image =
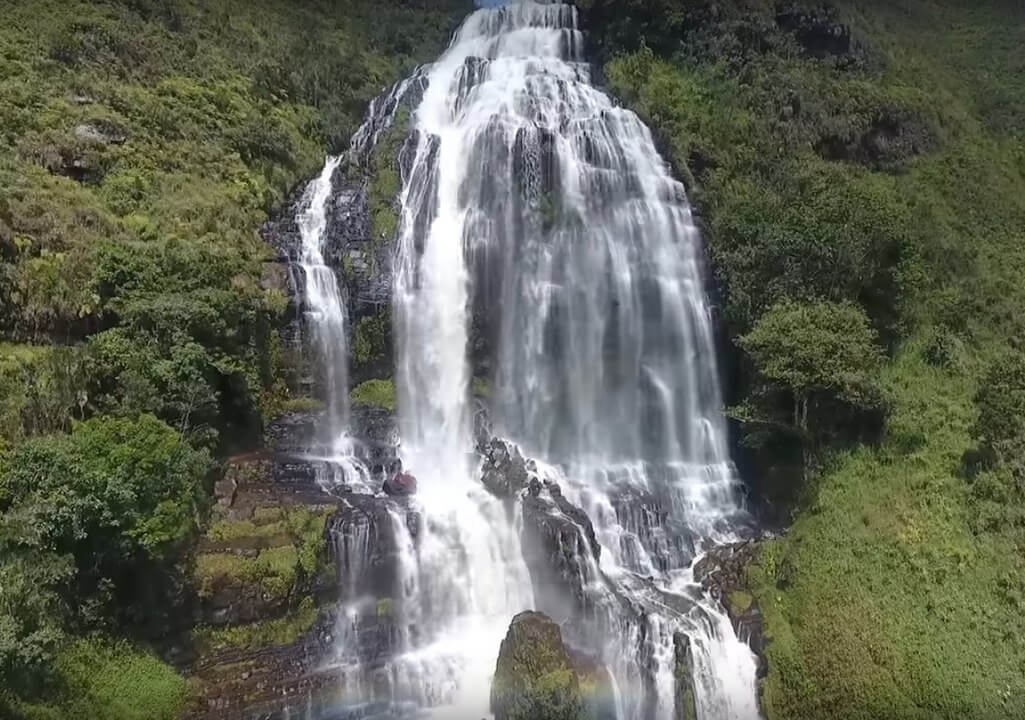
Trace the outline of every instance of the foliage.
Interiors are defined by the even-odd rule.
[[[435,2],[344,0],[339,3],[229,0],[212,4],[180,0],[30,0],[5,5],[0,39],[0,578],[0,714],[44,718],[179,717],[180,682],[169,670],[123,645],[73,639],[101,628],[124,635],[161,634],[185,587],[180,568],[207,508],[209,453],[252,447],[261,437],[261,422],[275,413],[313,406],[289,395],[278,330],[288,303],[264,275],[271,253],[257,232],[268,213],[319,167],[326,151],[339,152],[359,122],[368,101],[419,63],[436,55],[467,5],[461,0]],[[279,520],[291,540],[288,575],[323,570],[323,517],[290,516]]]
[[[246,444],[259,436],[260,410],[282,372],[275,350],[277,324],[284,309],[275,291],[263,288],[260,277],[269,252],[255,232],[271,206],[278,203],[321,163],[326,145],[339,149],[358,123],[368,101],[422,60],[437,54],[465,3],[445,0],[428,8],[407,1],[383,5],[365,0],[300,5],[273,0],[250,3],[233,0],[210,7],[181,0],[92,2],[34,0],[9,7],[0,37],[0,335],[21,342],[78,342],[88,337],[94,350],[88,412],[153,413],[205,443]]]
[[[296,598],[311,587],[326,571],[329,560],[324,539],[326,524],[335,507],[321,509],[301,507],[297,508],[269,508],[259,510],[252,520],[219,520],[213,524],[207,534],[207,539],[215,544],[225,544],[224,552],[202,552],[196,559],[195,582],[200,596],[207,596],[226,585],[259,585],[263,592],[278,598]],[[240,543],[251,551],[244,556],[233,552],[233,544]]]
[[[75,642],[61,653],[55,662],[55,672],[58,678],[54,691],[43,700],[30,702],[14,701],[9,709],[10,715],[17,720],[64,720],[68,718],[88,718],[92,720],[178,720],[184,711],[187,697],[186,681],[154,656],[135,649],[125,643],[118,643],[97,639]],[[0,710],[5,701],[0,692]]]
[[[371,229],[372,237],[375,242],[385,241],[395,236],[399,223],[398,211],[396,205],[401,188],[400,155],[410,127],[410,110],[404,106],[397,111],[392,125],[381,134],[371,155],[370,164],[371,179],[368,199],[371,218]]]
[[[4,551],[0,564],[0,687],[18,688],[31,693],[38,693],[50,673],[58,650],[65,639],[61,620],[66,614],[62,599],[55,589],[66,584],[75,573],[68,558],[52,557],[41,553],[12,551],[5,542],[0,544]]]
[[[584,717],[584,706],[577,675],[571,664],[557,625],[545,616],[535,613],[522,613],[514,619],[502,644],[492,684],[491,707],[497,720],[530,720],[535,718],[547,720],[579,720]]]
[[[320,614],[316,607],[312,598],[306,597],[300,603],[297,609],[282,618],[261,621],[244,625],[222,628],[200,628],[194,631],[192,638],[197,650],[204,656],[229,651],[240,650],[255,651],[270,647],[288,645],[302,638],[315,624]]]
[[[350,395],[351,403],[355,406],[368,406],[379,407],[393,412],[397,409],[394,383],[390,380],[383,380],[375,379],[363,383],[353,389]]]
[[[71,558],[76,571],[71,586],[82,621],[97,622],[96,611],[112,606],[140,605],[143,612],[157,587],[147,591],[145,586],[179,559],[195,533],[198,513],[205,501],[205,481],[212,467],[208,455],[189,446],[180,435],[150,415],[134,420],[107,418],[90,420],[75,427],[71,434],[35,438],[13,450],[0,475],[0,541],[14,550]]]
[[[389,309],[383,309],[374,314],[361,318],[356,325],[353,335],[353,342],[351,360],[354,372],[390,370],[392,355],[392,321]]]
[[[883,358],[876,342],[876,335],[863,311],[855,305],[823,302],[807,303],[784,301],[773,306],[757,321],[751,332],[736,341],[753,360],[760,385],[753,390],[747,404],[734,414],[745,423],[763,423],[784,428],[797,435],[802,443],[810,444],[819,439],[828,439],[828,432],[837,426],[837,407],[847,407],[859,411],[875,410],[882,402],[877,376]],[[790,409],[782,415],[773,401],[780,393],[789,396]]]
[[[1003,356],[996,358],[983,376],[975,401],[979,409],[979,415],[972,433],[980,439],[983,453],[991,463],[1012,466],[1019,482],[1025,484],[1025,396],[1025,355],[1020,352],[1010,352]]]

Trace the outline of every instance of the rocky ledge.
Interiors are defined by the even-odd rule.
[[[760,546],[758,542],[749,540],[734,544],[717,547],[711,550],[699,560],[694,569],[694,578],[722,604],[730,619],[739,638],[747,642],[758,657],[758,676],[762,679],[767,673],[767,663],[765,653],[766,642],[762,612],[747,583],[745,569],[759,558]]]

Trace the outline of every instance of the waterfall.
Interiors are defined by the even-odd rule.
[[[300,210],[297,219],[300,235],[300,263],[304,278],[303,287],[307,326],[310,330],[320,369],[324,374],[325,420],[322,429],[326,437],[326,449],[320,445],[311,449],[309,459],[316,463],[319,483],[326,488],[342,485],[365,488],[369,478],[366,466],[359,460],[356,446],[349,434],[347,311],[334,270],[326,263],[324,258],[328,207],[333,187],[333,178],[343,157],[329,157],[320,175],[307,186],[300,203]]]
[[[684,188],[672,178],[645,125],[592,84],[574,7],[559,3],[516,2],[470,14],[442,57],[393,89],[383,102],[394,109],[414,84],[418,90],[403,158],[392,297],[401,460],[419,482],[416,498],[382,505],[394,565],[386,616],[394,652],[368,663],[354,648],[358,602],[347,607],[339,640],[344,695],[370,703],[384,717],[406,717],[425,709],[442,720],[474,720],[489,715],[488,693],[498,649],[511,617],[525,609],[539,608],[561,622],[569,644],[608,669],[618,720],[671,720],[677,714],[679,639],[685,638],[699,720],[756,720],[756,661],[717,602],[694,580],[693,566],[707,548],[732,541],[745,518],[723,418],[711,314],[703,285],[702,250]],[[323,216],[334,170],[331,160],[311,187],[302,224],[310,310],[320,318],[317,336],[325,361],[338,363],[327,377],[332,432],[345,443],[344,308],[331,271],[322,272]],[[529,458],[530,487],[504,500],[484,488],[471,385],[490,385],[487,413],[490,431]],[[558,588],[542,582],[532,558],[539,541],[531,521],[560,522]],[[380,130],[376,105],[353,145],[371,146]],[[348,544],[367,554],[367,535],[350,533]]]

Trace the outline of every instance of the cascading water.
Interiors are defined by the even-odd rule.
[[[357,457],[348,430],[349,414],[347,316],[344,300],[334,270],[325,263],[324,248],[328,204],[332,193],[332,181],[342,157],[328,158],[320,176],[308,185],[302,199],[298,223],[301,240],[300,264],[303,270],[306,319],[324,376],[324,394],[326,402],[325,422],[322,431],[326,437],[311,457],[317,464],[320,484],[326,487],[344,482],[364,488],[369,477],[365,467]]]
[[[401,460],[420,482],[416,501],[386,505],[396,554],[395,603],[396,652],[369,668],[351,649],[356,640],[343,626],[338,645],[345,695],[387,700],[393,716],[419,706],[446,720],[475,720],[488,714],[489,681],[501,639],[513,614],[537,606],[563,623],[568,641],[608,666],[619,720],[670,720],[676,712],[678,638],[688,637],[696,708],[700,720],[753,720],[758,717],[754,655],[737,637],[723,610],[694,583],[693,564],[703,548],[729,541],[743,517],[722,416],[711,319],[702,282],[700,244],[683,187],[670,176],[645,125],[591,84],[574,7],[557,3],[515,2],[471,14],[440,59],[414,76],[423,90],[406,145],[393,300]],[[524,449],[535,482],[513,502],[504,502],[485,490],[475,446],[470,388],[476,370],[493,382],[489,411],[493,431]],[[555,603],[525,564],[531,530],[523,528],[525,509],[538,507],[576,527],[577,537],[562,548],[575,599]],[[303,239],[324,234],[314,215],[327,199],[314,182],[303,224]],[[371,121],[353,143],[372,143],[378,130]],[[407,80],[388,95],[394,105],[411,87]],[[344,312],[338,337],[319,336],[344,348]],[[322,256],[311,252],[306,267],[323,266]],[[321,290],[307,287],[310,306]],[[331,162],[324,173],[330,192]]]

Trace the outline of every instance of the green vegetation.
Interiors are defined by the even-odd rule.
[[[4,717],[22,717],[28,720],[64,720],[68,718],[88,718],[92,720],[180,720],[187,703],[187,686],[185,680],[154,656],[142,653],[125,644],[111,644],[90,640],[76,642],[63,650],[54,662],[55,690],[44,699],[32,702],[17,701],[0,688],[0,712],[5,712]]]
[[[198,628],[191,636],[197,650],[204,656],[237,650],[256,651],[269,647],[288,645],[297,641],[312,629],[319,616],[319,611],[316,607],[312,598],[306,596],[295,610],[283,617],[242,625],[224,628]]]
[[[501,646],[491,691],[491,708],[497,720],[581,720],[584,716],[584,701],[580,690],[578,678],[563,643],[559,626],[542,614],[530,612],[516,615]]]
[[[410,111],[406,106],[398,108],[392,125],[381,134],[370,160],[371,183],[369,189],[369,206],[371,217],[371,229],[372,237],[375,242],[382,242],[393,238],[397,232],[399,224],[397,201],[401,188],[401,177],[399,164],[401,151],[409,131]]]
[[[759,564],[748,571],[752,594],[766,616],[768,668],[763,700],[769,720],[1020,717],[1025,684],[1022,458],[1022,339],[1025,313],[1025,80],[1017,48],[1025,44],[1025,18],[1019,5],[992,0],[967,5],[949,0],[782,5],[758,0],[728,5],[697,0],[586,0],[582,4],[612,89],[649,122],[696,203],[736,357],[731,385],[752,481],[790,531],[765,545]]]
[[[394,384],[391,380],[378,380],[374,379],[363,383],[352,390],[350,399],[353,406],[368,406],[379,407],[394,412],[396,408],[396,394]]]
[[[228,546],[222,551],[201,553],[197,556],[194,580],[200,596],[208,596],[223,586],[259,585],[262,592],[269,596],[284,599],[294,599],[311,590],[311,585],[325,572],[330,564],[326,549],[325,536],[326,522],[336,508],[328,507],[321,510],[301,508],[265,508],[255,511],[253,519],[237,521],[219,520],[213,524],[207,534],[208,540]],[[233,550],[235,544],[241,544],[246,551],[243,555]]]
[[[145,0],[28,0],[5,5],[0,33],[0,716],[19,718],[168,718],[181,716],[179,680],[139,647],[167,637],[189,592],[184,571],[208,515],[212,457],[255,448],[266,420],[287,411],[316,409],[314,403],[289,391],[289,359],[277,335],[287,301],[268,270],[273,255],[257,233],[267,214],[321,166],[325,153],[345,147],[369,100],[424,60],[436,56],[468,5],[461,0],[422,3],[351,0],[332,2]],[[243,573],[255,574],[274,592],[324,571],[322,516],[274,519],[288,545],[265,550]],[[199,568],[234,570],[223,558],[200,557]]]
[[[473,397],[480,399],[486,400],[491,398],[493,390],[492,382],[486,378],[474,377],[471,384],[471,390]]]
[[[383,308],[375,314],[360,319],[354,330],[351,361],[354,372],[386,370],[390,372],[392,367],[392,324],[390,308]]]

